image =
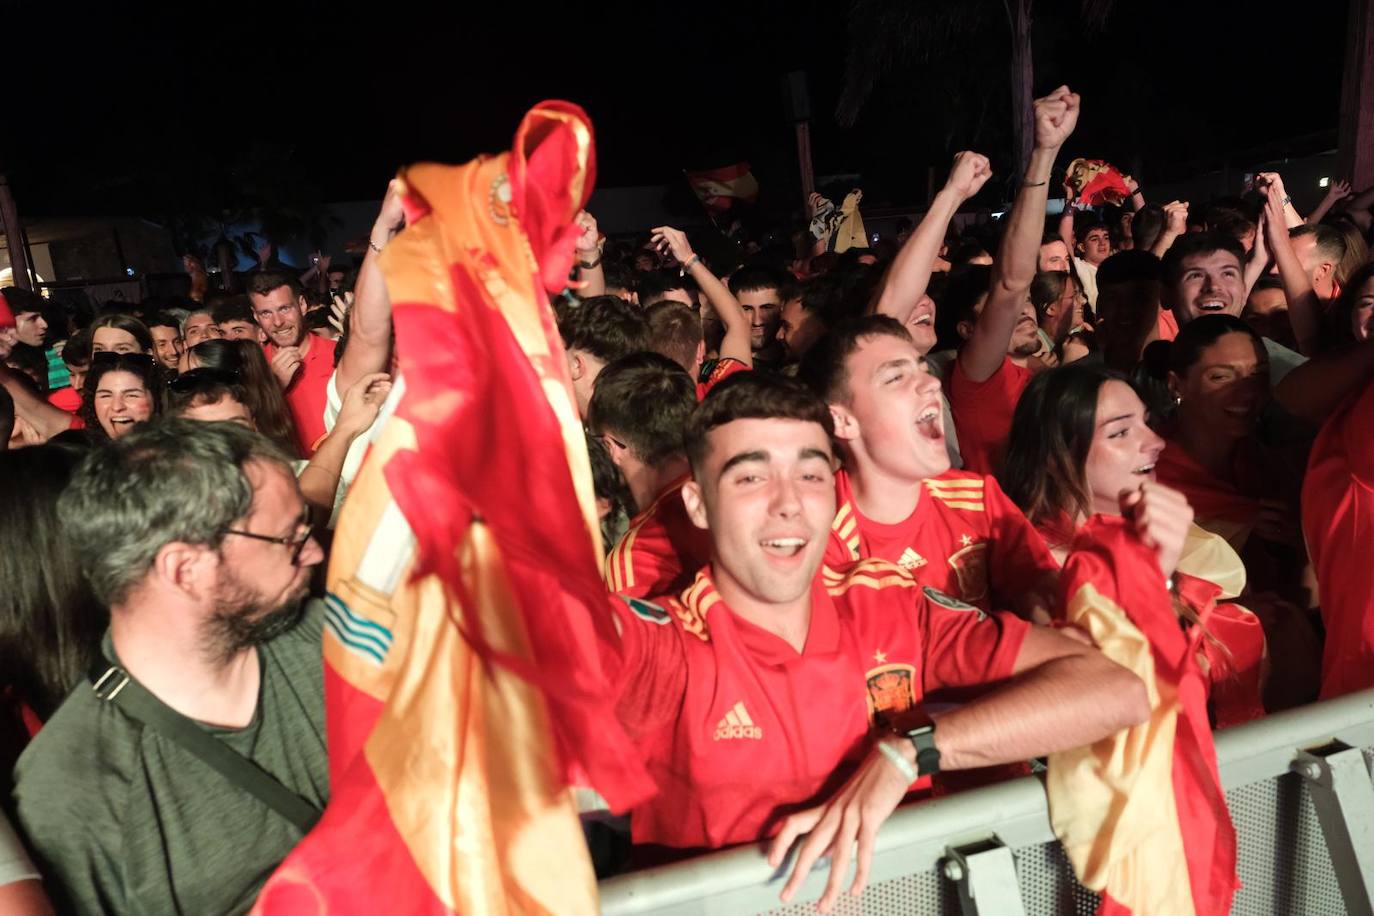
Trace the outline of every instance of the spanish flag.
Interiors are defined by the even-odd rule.
[[[1104,893],[1099,914],[1146,916],[1226,916],[1236,888],[1236,841],[1220,782],[1207,709],[1207,682],[1199,661],[1206,619],[1184,631],[1153,552],[1144,547],[1124,519],[1095,517],[1080,531],[1059,580],[1068,621],[1085,629],[1108,657],[1135,673],[1145,683],[1153,711],[1147,721],[1094,744],[1050,756],[1046,783],[1052,824],[1083,886]]]
[[[572,220],[590,194],[594,178],[594,136],[584,112],[567,102],[544,102],[524,117],[511,152],[456,166],[425,164],[405,169],[407,226],[380,258],[394,310],[399,379],[340,519],[329,569],[324,662],[332,798],[321,820],[266,884],[255,911],[265,914],[595,913],[596,882],[568,787],[579,772],[619,811],[646,797],[653,788],[608,699],[598,648],[615,638],[602,583],[590,469],[548,295],[565,287],[578,231]]]
[[[750,203],[756,202],[759,192],[759,185],[751,172],[749,162],[740,162],[719,168],[702,171],[690,171],[685,173],[694,193],[709,212],[718,213],[728,211],[737,199]]]

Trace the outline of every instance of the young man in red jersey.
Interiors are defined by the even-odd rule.
[[[640,598],[682,590],[709,558],[709,537],[688,518],[680,491],[691,473],[684,450],[684,426],[698,400],[692,380],[676,362],[658,353],[640,352],[622,358],[605,367],[598,376],[588,409],[587,424],[592,435],[600,437],[630,492],[637,511],[624,535],[607,554],[604,575],[609,591]]]
[[[1014,408],[1031,377],[1030,358],[1039,349],[1037,315],[1027,293],[1037,270],[1049,185],[1057,152],[1075,128],[1079,112],[1079,97],[1062,86],[1046,97],[1035,101],[1035,146],[1024,178],[1015,200],[996,260],[993,265],[987,297],[980,297],[971,305],[976,321],[960,321],[959,331],[966,339],[947,377],[948,393],[965,469],[982,474],[995,473],[1004,451]]]
[[[1029,620],[1036,609],[1046,610],[1059,568],[1040,536],[992,477],[971,471],[952,471],[944,439],[939,380],[927,371],[922,354],[904,327],[892,318],[876,314],[841,325],[810,351],[799,376],[829,407],[845,467],[835,474],[838,506],[825,559],[827,568],[839,570],[861,559],[878,558],[898,564],[920,582],[986,610],[1012,608]]]
[[[306,303],[303,290],[296,278],[283,273],[261,272],[252,275],[248,283],[248,293],[254,318],[267,337],[265,352],[274,374],[281,385],[296,428],[300,454],[309,458],[326,432],[324,418],[327,401],[327,386],[335,367],[335,342],[309,333],[305,320]]]
[[[877,830],[921,773],[1002,764],[1085,744],[1145,719],[1150,707],[1140,680],[1096,651],[1051,629],[1033,627],[1009,614],[989,614],[924,586],[895,564],[875,559],[856,564],[837,582],[823,582],[818,574],[835,508],[830,411],[799,382],[767,374],[743,373],[722,382],[692,414],[685,437],[693,475],[682,494],[693,523],[710,531],[713,559],[681,596],[613,602],[620,639],[614,667],[620,694],[616,714],[636,738],[661,792],[630,814],[635,842],[683,848],[717,847],[774,835],[769,861],[779,866],[793,840],[809,832],[781,898],[789,901],[821,854],[832,855],[830,880],[820,904],[824,912],[835,902],[857,845],[857,869],[850,894],[861,893],[869,872]],[[908,718],[926,692],[948,686],[980,685],[1007,680],[1000,688],[918,727]]]
[[[1366,340],[1353,347],[1322,355],[1293,370],[1275,391],[1277,400],[1295,416],[1323,425],[1312,447],[1301,496],[1303,530],[1319,586],[1322,616],[1327,632],[1322,667],[1321,699],[1327,699],[1374,686],[1374,591],[1370,590],[1368,564],[1374,553],[1374,424],[1374,340]],[[1374,294],[1374,279],[1366,287]]]

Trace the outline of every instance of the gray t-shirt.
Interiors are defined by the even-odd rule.
[[[265,880],[302,837],[294,825],[176,743],[96,697],[89,684],[79,685],[24,751],[15,769],[17,822],[48,881],[47,889],[60,911],[203,915],[248,911]],[[299,625],[259,649],[262,669],[258,708],[252,723],[240,730],[205,728],[308,801],[323,808],[329,793],[323,710],[321,645],[323,605],[311,600]],[[103,647],[107,657],[114,657],[108,634]]]

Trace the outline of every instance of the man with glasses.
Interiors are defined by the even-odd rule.
[[[598,376],[586,419],[592,434],[600,437],[624,479],[638,511],[621,539],[607,555],[604,578],[610,591],[638,598],[678,591],[690,584],[693,576],[709,558],[710,537],[688,519],[681,491],[690,475],[683,439],[686,421],[697,403],[696,386],[681,365],[657,353],[642,352],[623,357],[604,368]]]
[[[237,424],[172,420],[142,427],[88,455],[58,505],[62,524],[98,598],[110,608],[110,626],[90,682],[79,685],[26,750],[15,770],[17,819],[61,912],[235,913],[249,908],[263,882],[301,837],[311,815],[323,807],[330,793],[323,723],[320,606],[305,598],[312,569],[324,557],[307,524],[307,511],[286,457],[265,438]],[[221,754],[265,776],[294,802],[273,801],[206,759],[204,737]]]

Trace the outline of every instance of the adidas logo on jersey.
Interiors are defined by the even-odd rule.
[[[907,547],[899,558],[898,563],[900,567],[909,571],[925,566],[928,563],[926,559],[922,557],[911,548]]]
[[[740,701],[736,703],[723,719],[718,722],[714,731],[713,740],[744,739],[760,740],[762,736],[762,729],[754,724]]]

